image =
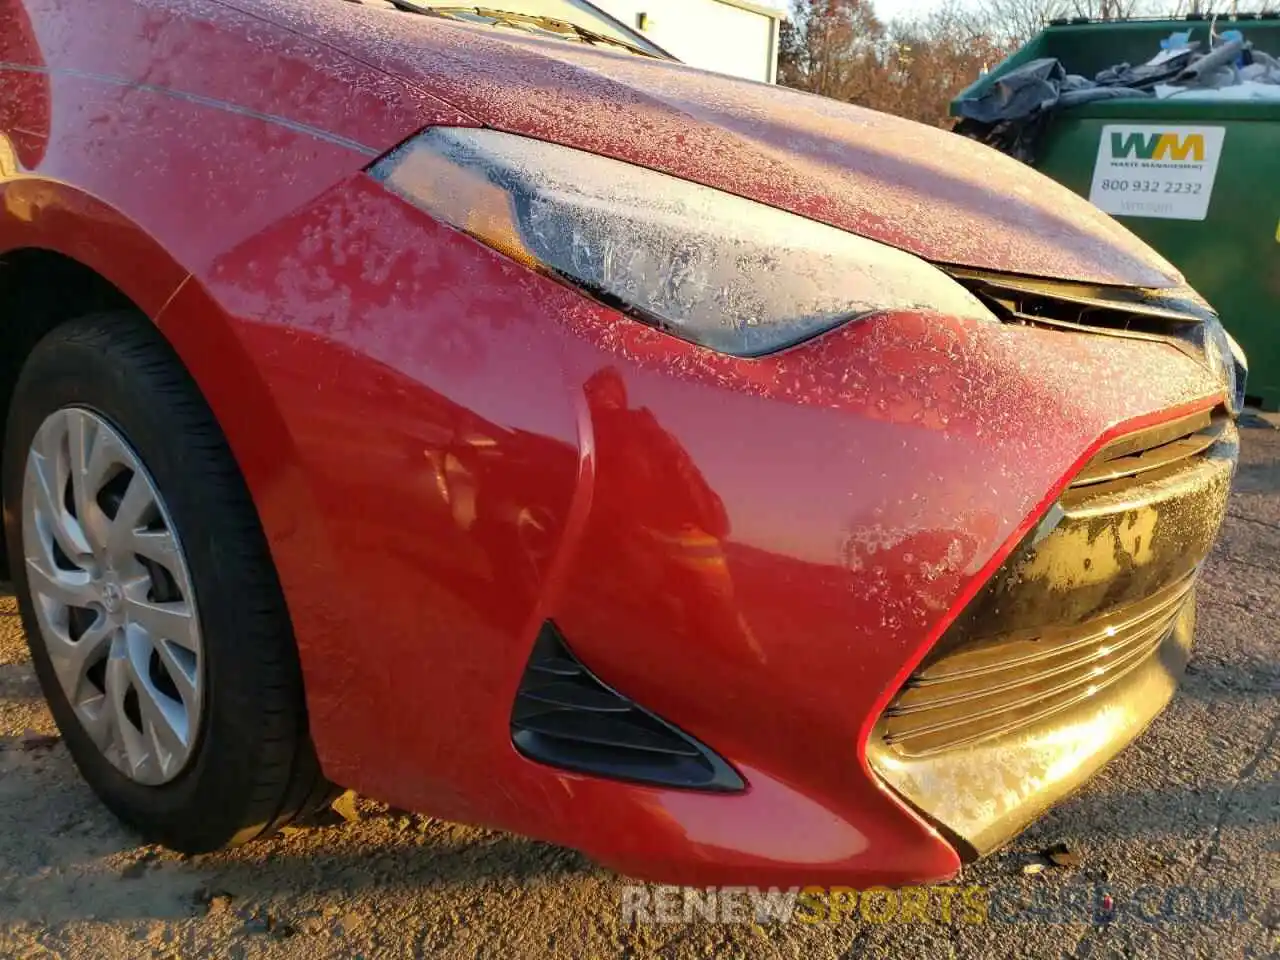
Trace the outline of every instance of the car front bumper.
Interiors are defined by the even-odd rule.
[[[885,710],[867,746],[871,765],[887,783],[940,826],[967,857],[990,852],[1083,782],[1140,733],[1170,700],[1189,656],[1194,632],[1196,575],[1221,525],[1238,453],[1236,428],[1227,418],[1204,413],[1176,427],[1163,426],[1121,438],[1095,457],[937,644]]]
[[[259,510],[298,636],[312,737],[330,779],[409,810],[501,828],[575,847],[629,875],[686,884],[896,884],[943,880],[962,862],[942,820],[889,785],[872,764],[873,731],[893,699],[1099,449],[1114,439],[1221,403],[1220,387],[1199,363],[1168,345],[905,312],[863,319],[781,353],[749,360],[715,354],[648,328],[506,259],[355,177],[224,257],[176,296],[159,323],[191,368],[228,435]],[[709,747],[744,777],[746,790],[721,794],[637,784],[554,767],[522,756],[511,740],[512,709],[537,638],[550,620],[578,659],[613,689]],[[300,256],[296,270],[263,278],[257,265]],[[305,242],[329,230],[334,243]]]

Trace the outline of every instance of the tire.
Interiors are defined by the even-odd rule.
[[[60,325],[38,343],[23,366],[14,391],[4,442],[2,471],[6,546],[35,670],[69,752],[89,785],[118,817],[148,840],[190,854],[244,843],[313,813],[334,797],[333,787],[323,778],[309,737],[300,666],[285,602],[252,501],[219,425],[173,350],[146,319],[129,312],[95,314]],[[51,455],[27,460],[33,443],[54,445],[60,429],[96,455],[99,439],[132,465],[96,469],[85,456],[79,476],[113,476],[106,484],[58,482]],[[129,619],[152,602],[185,617],[180,627],[150,626],[153,618]],[[121,514],[136,478],[144,478],[136,502],[155,494],[135,524]],[[52,544],[54,526],[66,538],[79,529],[91,551],[70,555]],[[168,545],[163,564],[131,551],[147,535]],[[97,597],[85,608],[63,600]]]

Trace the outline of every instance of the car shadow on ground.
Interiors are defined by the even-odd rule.
[[[0,925],[22,921],[55,924],[79,920],[170,920],[205,915],[212,897],[226,898],[237,909],[250,909],[285,890],[335,896],[382,890],[415,890],[427,895],[434,889],[464,885],[515,889],[598,870],[577,852],[518,837],[399,813],[379,812],[363,801],[364,813],[358,822],[288,830],[285,834],[232,851],[189,857],[145,845],[109,813],[80,779],[63,745],[28,748],[19,734],[0,737],[0,829],[13,849],[0,864]]]
[[[1058,827],[1077,820],[1106,830],[1103,839],[1126,836],[1179,837],[1204,841],[1210,838],[1214,831],[1230,827],[1249,827],[1280,823],[1280,778],[1218,784],[1216,789],[1189,790],[1174,784],[1164,789],[1135,791],[1102,789],[1082,791],[1056,808],[1051,817]]]
[[[1254,414],[1246,414],[1241,420],[1241,460],[1232,484],[1234,494],[1270,494],[1280,491],[1280,465],[1274,455],[1274,439],[1280,431],[1280,417],[1272,415],[1276,423],[1269,422]],[[1261,452],[1262,456],[1255,456],[1255,447]]]
[[[79,780],[63,747],[45,751],[25,766],[17,790],[3,763],[17,737],[0,739],[0,794],[9,813],[4,829],[23,831],[29,838],[27,858],[0,865],[0,924],[24,920],[50,924],[82,919],[176,919],[205,915],[213,898],[225,899],[231,910],[254,916],[282,892],[325,901],[406,891],[426,897],[445,890],[470,889],[524,896],[565,883],[611,886],[625,881],[573,851],[516,836],[394,812],[368,812],[358,821],[333,827],[301,829],[235,850],[189,858],[143,845],[113,819]],[[1094,846],[1127,837],[1195,842],[1207,858],[1213,850],[1203,842],[1226,829],[1251,829],[1280,820],[1280,779],[1251,779],[1247,770],[1241,780],[1194,792],[1174,783],[1159,789],[1130,790],[1106,780],[1091,784],[1063,804],[1025,838],[1033,845],[1045,830],[1056,836],[1082,833]]]
[[[1259,659],[1241,660],[1229,662],[1199,658],[1189,664],[1178,693],[1179,697],[1189,697],[1215,702],[1280,700],[1280,664]]]

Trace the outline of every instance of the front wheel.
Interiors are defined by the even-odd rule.
[[[331,797],[309,739],[300,670],[285,603],[251,499],[214,417],[171,348],[144,318],[118,313],[91,316],[59,326],[38,344],[24,365],[13,395],[3,454],[3,499],[8,556],[36,673],[72,757],[90,785],[116,814],[150,840],[187,852],[203,852],[252,839],[315,809]]]

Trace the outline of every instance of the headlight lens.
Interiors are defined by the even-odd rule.
[[[1223,386],[1231,413],[1239,414],[1243,408],[1247,367],[1243,352],[1230,336],[1216,317],[1209,317],[1203,324],[1204,351],[1208,367]]]
[[[994,322],[994,318],[974,296],[940,271],[912,255],[784,211],[637,166],[553,144],[484,129],[433,128],[376,163],[369,171],[390,189],[436,217],[526,265],[560,277],[605,302],[683,338],[735,356],[756,356],[793,344],[846,321],[877,312],[916,309]]]
[[[1229,349],[1229,356],[1234,365],[1236,406],[1235,412],[1239,413],[1243,410],[1246,393],[1248,375],[1249,371],[1247,357],[1243,349],[1233,337],[1224,328],[1224,333]]]

